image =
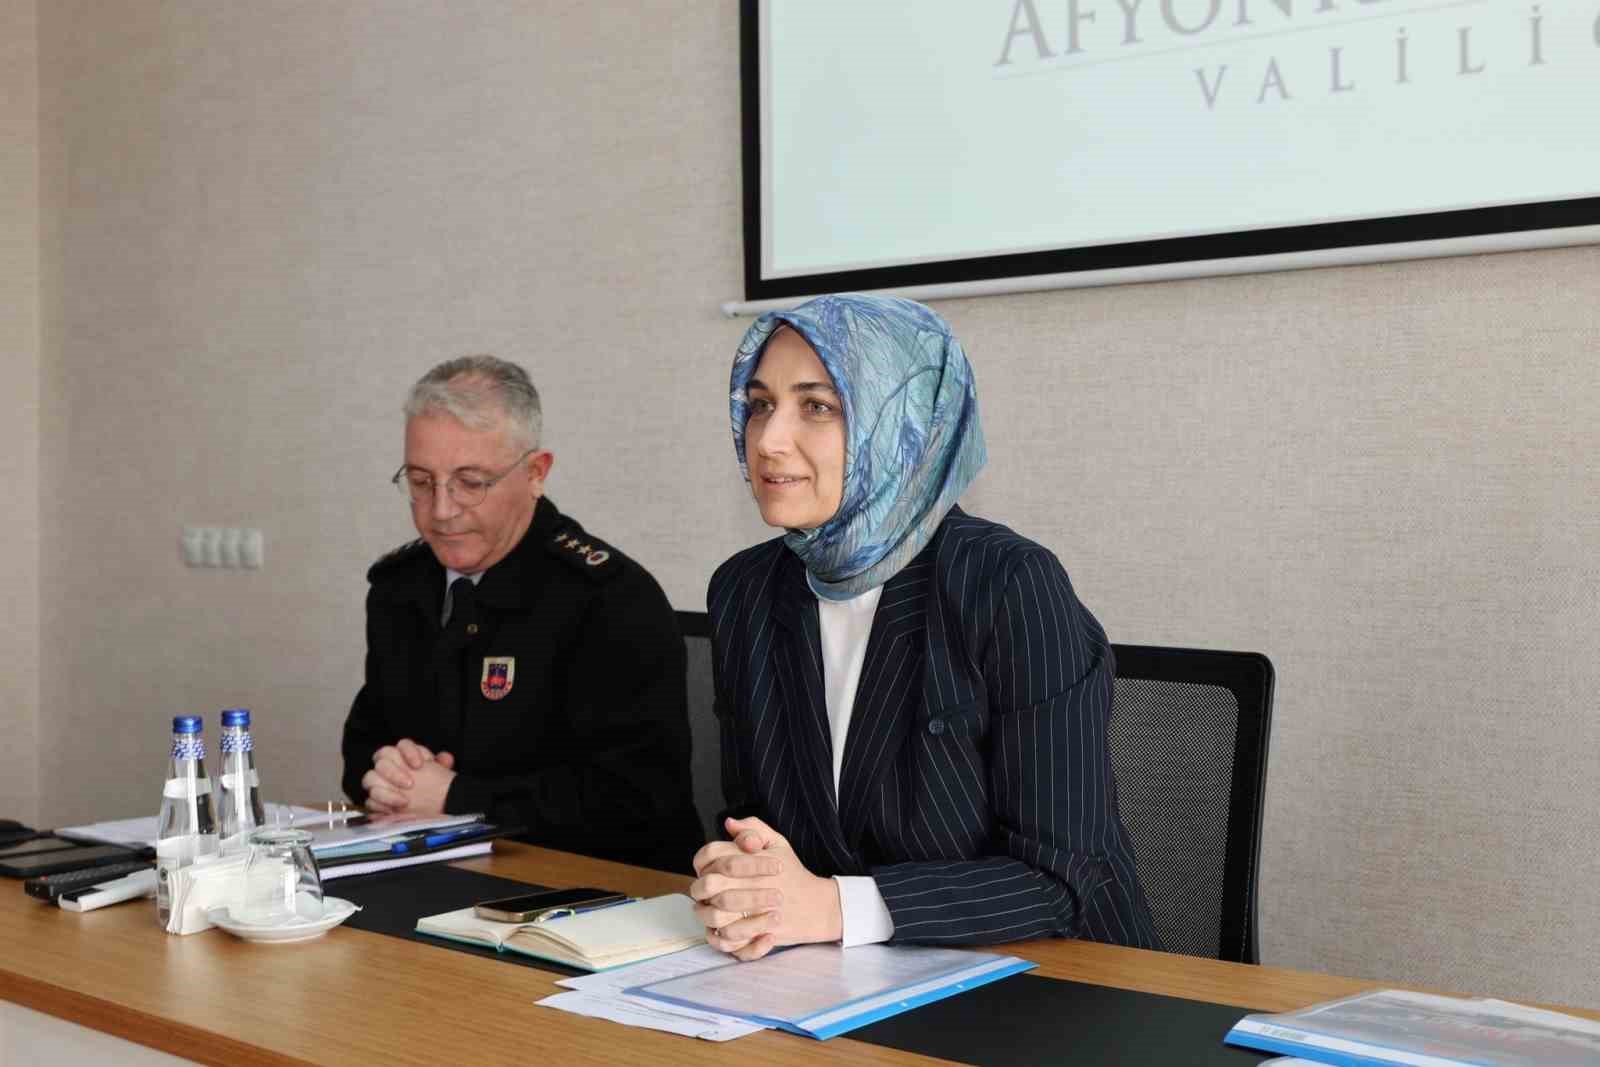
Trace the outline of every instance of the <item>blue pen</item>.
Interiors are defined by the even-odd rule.
[[[587,906],[583,905],[559,909],[543,914],[536,922],[544,922],[566,917],[570,917],[595,911],[639,902],[643,899],[639,897],[627,897],[625,899]]]
[[[455,840],[478,836],[489,832],[492,828],[482,824],[444,829],[436,833],[426,834],[396,842],[391,847],[392,852],[402,853],[431,848]]]

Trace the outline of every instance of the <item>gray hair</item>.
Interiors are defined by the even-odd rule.
[[[516,364],[488,355],[470,355],[446,361],[432,368],[412,387],[403,409],[408,420],[428,413],[445,412],[470,429],[481,430],[504,428],[511,444],[529,450],[539,448],[542,425],[542,413],[539,395],[525,370]]]

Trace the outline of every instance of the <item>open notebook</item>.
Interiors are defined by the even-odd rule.
[[[694,917],[692,900],[681,894],[672,894],[534,923],[519,924],[498,922],[477,917],[471,907],[418,919],[416,929],[419,933],[523,954],[590,971],[600,971],[679,951],[703,942],[705,929]]]

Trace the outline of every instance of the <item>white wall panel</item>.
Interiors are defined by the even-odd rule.
[[[738,61],[735,5],[526,3],[68,3],[41,11],[44,194],[43,623],[42,817],[61,822],[152,810],[170,713],[255,707],[263,777],[271,795],[315,802],[337,791],[338,730],[361,673],[364,566],[411,534],[405,509],[385,483],[401,456],[399,405],[409,382],[439,358],[485,350],[525,362],[545,395],[556,502],[651,567],[679,608],[698,607],[715,563],[764,534],[737,478],[726,429],[726,365],[743,326],[714,312],[740,285]],[[1596,1004],[1600,862],[1593,813],[1600,786],[1600,642],[1596,636],[1600,426],[1600,249],[1577,249],[952,302],[942,306],[973,356],[993,459],[967,504],[1057,549],[1084,598],[1118,641],[1222,646],[1265,651],[1279,669],[1263,873],[1263,947],[1268,962],[1500,995]],[[263,572],[188,571],[180,565],[177,534],[185,522],[262,528],[268,543]]]

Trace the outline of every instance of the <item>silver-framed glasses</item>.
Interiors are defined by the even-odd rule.
[[[444,483],[445,492],[455,504],[464,509],[470,509],[481,504],[492,487],[510,474],[530,455],[538,450],[533,448],[524,452],[510,465],[498,473],[490,474],[471,468],[462,469],[452,473]],[[391,480],[399,493],[414,505],[431,501],[437,489],[435,479],[428,472],[402,464]]]

